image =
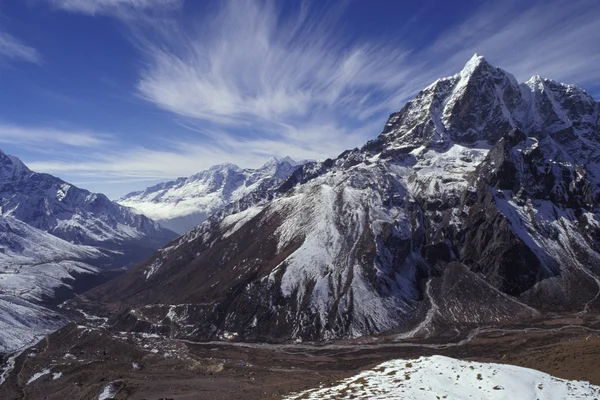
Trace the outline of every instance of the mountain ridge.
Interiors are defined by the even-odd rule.
[[[252,341],[331,340],[399,330],[402,337],[438,334],[444,330],[460,330],[472,324],[535,318],[548,312],[587,312],[600,309],[600,247],[600,227],[598,163],[600,159],[599,105],[584,92],[569,85],[552,86],[549,80],[530,89],[476,55],[459,74],[436,81],[389,118],[381,134],[360,148],[346,151],[335,159],[305,164],[293,172],[270,196],[245,199],[227,212],[215,215],[155,254],[151,259],[116,280],[87,293],[77,305],[105,308],[113,303],[128,311],[110,315],[116,329],[148,332],[150,328],[165,335],[196,340],[227,338]],[[450,290],[443,282],[460,282],[460,292]],[[451,312],[436,305],[441,301],[453,305]],[[465,294],[472,290],[480,294],[476,300]]]
[[[117,200],[120,204],[134,208],[139,212],[182,234],[199,224],[211,215],[227,205],[240,199],[252,191],[263,190],[275,186],[282,180],[288,177],[301,164],[288,157],[280,158],[271,157],[264,165],[256,169],[243,168],[231,163],[220,164],[212,166],[206,170],[187,177],[182,177],[172,181],[163,182],[140,191],[132,192]]]
[[[32,171],[16,157],[8,155],[0,150],[0,313],[4,316],[0,321],[0,353],[8,353],[33,343],[45,335],[68,323],[69,319],[56,306],[63,301],[94,286],[105,282],[128,266],[142,260],[152,252],[174,238],[175,234],[162,228],[156,223],[108,200],[106,196],[81,189],[49,174],[43,174]]]

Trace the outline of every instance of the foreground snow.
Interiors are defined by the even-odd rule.
[[[420,357],[416,360],[394,360],[383,363],[371,369],[339,382],[333,386],[324,388],[314,389],[291,395],[285,399],[383,399],[389,400],[398,399],[517,399],[525,400],[530,399],[573,399],[596,398],[600,395],[600,387],[594,386],[587,382],[562,380],[536,370],[509,365],[463,361],[441,356]]]

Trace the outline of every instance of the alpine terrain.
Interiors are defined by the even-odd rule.
[[[6,353],[35,342],[42,336],[64,325],[68,320],[54,306],[78,293],[104,282],[116,274],[118,269],[140,261],[157,248],[161,247],[177,235],[153,221],[128,209],[110,201],[103,194],[94,194],[76,187],[48,174],[42,174],[31,171],[18,158],[0,152],[0,353]]]
[[[130,193],[118,200],[121,205],[131,207],[143,214],[161,223],[165,227],[182,234],[201,223],[209,216],[225,207],[229,203],[239,200],[251,192],[258,192],[265,191],[280,184],[296,169],[303,163],[296,162],[288,157],[280,159],[271,158],[259,169],[244,169],[232,164],[217,165],[187,178],[183,178],[149,187],[144,190]]]
[[[584,379],[600,385],[597,363],[600,335],[600,104],[580,88],[537,76],[523,83],[475,54],[459,73],[433,82],[388,119],[380,135],[358,148],[348,150],[333,159],[296,165],[288,160],[274,161],[255,172],[224,165],[120,199],[184,232],[190,222],[207,219],[123,274],[63,304],[63,308],[80,317],[25,351],[6,358],[0,381],[0,398],[161,398],[261,399],[304,398],[512,398],[517,393],[526,399],[598,396],[598,385],[554,379]],[[10,185],[26,187],[31,178],[51,182],[28,187],[37,196],[3,200],[4,219],[23,237],[30,228],[69,243],[93,257],[110,256],[129,231],[167,238],[169,234],[139,214],[49,177],[12,167]],[[540,372],[488,363],[499,362],[544,371]]]
[[[394,330],[403,338],[435,334],[484,324],[533,319],[551,312],[592,312],[600,308],[600,208],[600,105],[580,88],[536,76],[521,84],[513,76],[475,54],[460,73],[434,82],[389,118],[381,134],[361,148],[349,150],[334,159],[304,164],[276,189],[241,200],[213,216],[120,277],[87,293],[79,302],[108,312],[116,329],[139,331],[195,340],[223,338],[280,342],[352,338]]]

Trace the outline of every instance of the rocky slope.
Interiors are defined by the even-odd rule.
[[[141,331],[194,339],[284,340],[321,340],[362,336],[390,330],[400,330],[399,338],[458,331],[464,327],[535,318],[549,311],[590,312],[600,309],[600,168],[600,105],[581,89],[538,77],[520,84],[504,70],[491,66],[483,57],[475,55],[460,73],[434,82],[389,118],[381,135],[361,148],[347,151],[335,159],[303,165],[276,189],[263,195],[246,197],[213,216],[122,277],[92,291],[78,301],[79,306],[103,309],[111,316],[115,329]]]
[[[175,234],[161,227],[155,222],[128,209],[111,202],[104,195],[89,193],[50,175],[32,172],[18,158],[0,153],[0,353],[7,353],[37,341],[42,336],[60,327],[68,321],[55,306],[78,293],[105,282],[116,273],[113,269],[123,267],[139,261],[173,238]]]
[[[261,192],[278,185],[302,164],[287,157],[282,159],[272,158],[259,169],[244,169],[232,164],[216,165],[207,170],[186,178],[180,178],[174,181],[161,183],[141,191],[129,193],[117,201],[122,205],[131,207],[150,218],[159,222],[165,227],[181,234],[186,232],[204,221],[207,217],[220,210],[230,203],[238,200],[252,192]]]

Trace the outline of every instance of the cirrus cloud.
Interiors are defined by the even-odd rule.
[[[171,9],[180,7],[183,3],[183,0],[49,0],[54,7],[70,12],[91,15],[118,15],[123,16],[128,15],[133,12],[137,12],[154,9]]]
[[[403,37],[358,37],[350,35],[343,23],[344,3],[322,6],[315,2],[298,2],[284,12],[282,3],[266,0],[217,1],[202,16],[173,12],[184,2],[143,0],[51,0],[58,8],[87,15],[126,15],[133,18],[120,19],[139,56],[137,81],[132,84],[136,96],[164,111],[179,125],[198,134],[196,138],[169,132],[170,141],[166,144],[157,137],[148,138],[155,148],[125,147],[119,142],[117,133],[113,144],[102,143],[99,150],[80,157],[69,155],[33,162],[34,168],[67,175],[71,179],[88,178],[100,181],[169,179],[194,173],[216,163],[233,162],[243,167],[256,167],[270,156],[289,156],[299,159],[322,159],[335,156],[345,149],[358,146],[379,133],[387,115],[401,108],[406,101],[437,78],[456,73],[475,52],[485,55],[491,63],[509,71],[522,81],[535,74],[570,83],[578,84],[594,93],[600,93],[600,70],[596,68],[600,59],[600,3],[596,0],[572,0],[484,2],[455,24],[444,26],[426,43],[412,44],[410,34]],[[413,26],[428,15],[422,12]]]
[[[0,32],[0,59],[19,60],[38,64],[41,63],[41,54],[34,48],[25,44],[13,36],[4,32]]]

